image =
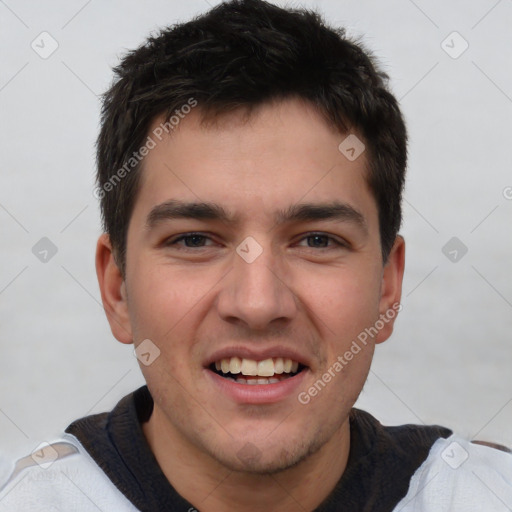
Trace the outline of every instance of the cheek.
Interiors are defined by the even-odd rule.
[[[218,279],[203,272],[176,271],[174,267],[158,265],[141,267],[141,265],[128,290],[131,300],[128,301],[133,334],[136,345],[143,340],[149,339],[159,348],[160,354],[157,360],[149,366],[139,365],[148,383],[157,382],[174,390],[177,380],[182,383],[188,380],[190,372],[200,372],[200,367],[190,366],[190,361],[199,360],[197,337],[198,332],[211,306],[211,297]]]
[[[302,275],[301,296],[307,309],[313,313],[312,317],[314,321],[328,338],[346,340],[358,334],[378,318],[380,291],[379,273],[367,268],[366,272],[356,272],[351,268],[339,268],[327,273],[315,272],[307,276]]]
[[[132,327],[136,341],[144,338],[148,338],[154,340],[161,340],[174,323],[173,319],[181,313],[180,308],[183,308],[183,304],[176,289],[163,286],[162,282],[154,281],[150,279],[144,279],[144,275],[139,275],[136,282],[132,283],[128,302]]]
[[[172,266],[156,265],[140,265],[128,289],[130,315],[134,332],[145,337],[168,338],[175,330],[183,330],[183,325],[191,318],[191,312],[200,313],[202,304],[205,300],[212,286],[207,276],[197,272],[191,274],[185,271],[177,272]]]

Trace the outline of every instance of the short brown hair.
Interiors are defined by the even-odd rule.
[[[241,108],[248,109],[276,100],[297,96],[312,103],[326,119],[343,133],[354,130],[364,138],[369,165],[367,181],[378,206],[380,234],[383,260],[386,261],[401,224],[401,197],[404,183],[407,155],[407,137],[405,125],[397,101],[387,88],[387,77],[378,67],[373,57],[363,46],[348,39],[343,29],[329,28],[317,13],[305,9],[295,10],[279,8],[262,0],[234,0],[220,4],[195,20],[163,29],[137,49],[128,53],[114,70],[116,79],[103,97],[101,128],[97,143],[97,180],[104,230],[109,234],[118,265],[124,275],[127,230],[137,194],[142,159],[141,150],[145,145],[151,123],[160,115],[169,122],[174,114],[193,100],[204,116],[215,116]]]

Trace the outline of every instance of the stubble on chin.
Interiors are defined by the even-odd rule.
[[[210,452],[210,456],[219,464],[230,471],[240,474],[267,476],[280,474],[297,467],[314,457],[326,444],[333,435],[320,430],[309,436],[309,440],[303,439],[283,447],[283,441],[272,442],[269,440],[256,444],[249,441],[242,445],[236,452],[228,454],[224,453],[214,453]]]

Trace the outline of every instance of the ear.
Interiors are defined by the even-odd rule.
[[[402,236],[397,235],[395,241],[383,270],[379,308],[380,318],[384,324],[384,328],[380,329],[375,339],[375,343],[381,343],[388,339],[392,333],[394,323],[399,312],[403,308],[400,304],[402,289],[402,285],[405,263],[405,242]]]
[[[113,334],[118,341],[128,344],[132,343],[133,339],[128,310],[125,283],[124,279],[115,260],[109,236],[103,233],[98,240],[96,252],[96,271],[100,289],[103,306]]]

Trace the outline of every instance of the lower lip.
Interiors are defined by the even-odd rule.
[[[297,395],[299,388],[309,370],[305,369],[293,377],[290,377],[278,383],[248,385],[250,384],[240,384],[220,376],[206,367],[204,370],[208,376],[219,389],[222,393],[226,395],[234,401],[243,404],[266,404],[275,403],[283,400],[294,394]]]

